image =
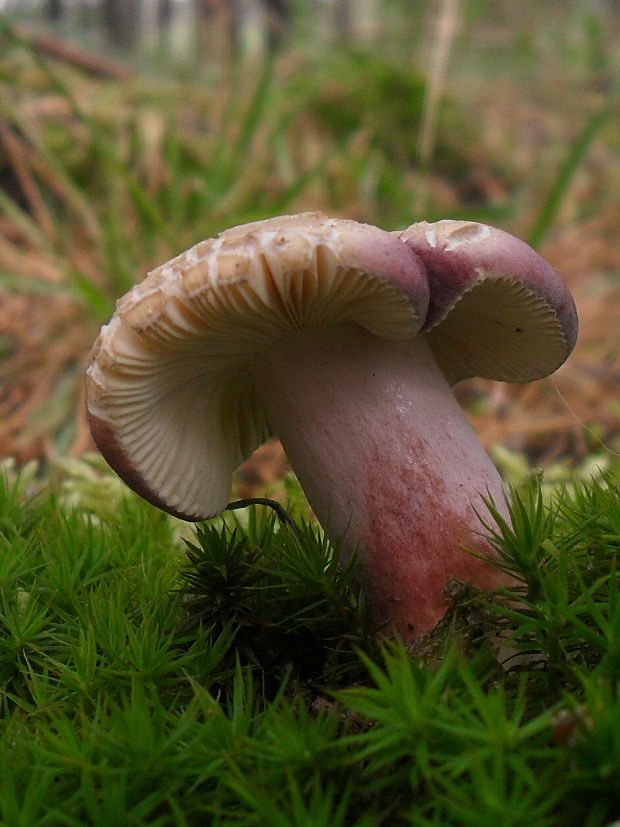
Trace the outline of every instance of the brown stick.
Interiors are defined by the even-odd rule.
[[[95,76],[118,81],[127,81],[132,77],[133,73],[131,69],[113,60],[87,51],[54,35],[48,34],[37,34],[24,27],[18,27],[18,34],[37,51],[45,55],[77,67]]]
[[[276,514],[280,522],[290,528],[296,534],[298,534],[298,529],[295,523],[280,503],[272,499],[256,497],[250,497],[228,503],[225,510],[234,510],[247,507],[251,505],[263,505],[272,509]]]

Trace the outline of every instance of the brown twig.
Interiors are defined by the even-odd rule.
[[[37,52],[74,66],[83,70],[94,76],[122,82],[130,79],[133,74],[130,69],[114,60],[89,52],[52,34],[37,34],[24,27],[18,27],[17,31],[21,38],[29,43]]]
[[[296,534],[298,534],[298,528],[290,516],[284,508],[279,502],[268,498],[254,497],[242,499],[232,502],[227,505],[225,510],[234,510],[247,507],[251,505],[263,505],[269,507],[275,512],[280,522],[290,528]]]

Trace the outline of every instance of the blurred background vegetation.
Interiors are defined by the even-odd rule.
[[[618,240],[620,221],[620,4],[614,0],[376,0],[18,0],[0,2],[0,456],[47,461],[92,448],[82,408],[82,378],[90,345],[121,294],[150,269],[186,247],[233,224],[287,212],[317,209],[395,229],[421,219],[465,217],[496,224],[529,240],[560,270],[575,294],[581,318],[581,337],[574,355],[553,379],[522,387],[472,380],[456,389],[483,440],[509,475],[539,464],[549,471],[607,465],[620,450],[620,247]],[[286,466],[277,444],[269,446],[240,471],[239,486],[245,491],[276,478]]]

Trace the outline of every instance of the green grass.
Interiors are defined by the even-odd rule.
[[[413,185],[402,173],[403,166],[414,166],[416,138],[423,103],[424,77],[379,55],[341,47],[337,56],[324,48],[319,55],[296,52],[286,60],[275,57],[260,64],[232,59],[228,65],[197,71],[189,82],[173,73],[154,83],[140,76],[131,85],[101,84],[41,56],[0,16],[4,53],[0,63],[0,113],[12,133],[10,152],[0,160],[0,171],[10,174],[11,188],[0,194],[0,213],[5,214],[23,246],[52,263],[58,274],[57,290],[64,289],[99,324],[112,313],[115,300],[154,265],[230,225],[308,208],[347,213],[352,208],[368,221],[380,220],[389,228],[410,223]],[[467,164],[467,150],[445,128],[437,144],[444,163],[462,172]],[[35,278],[20,281],[0,262],[0,287],[50,291],[49,282]]]
[[[421,219],[464,216],[506,224],[524,221],[519,212],[525,197],[498,204],[479,192],[469,178],[480,169],[501,187],[514,187],[514,168],[484,153],[484,138],[475,115],[459,103],[460,92],[444,89],[431,158],[421,170],[418,156],[428,79],[423,44],[417,41],[417,55],[388,58],[385,50],[364,46],[295,42],[287,52],[258,63],[234,58],[224,65],[195,67],[184,75],[160,65],[154,82],[143,74],[124,84],[98,81],[42,56],[0,14],[0,113],[10,136],[0,158],[0,173],[8,183],[0,192],[0,213],[11,231],[0,254],[0,288],[64,293],[78,303],[95,328],[110,316],[116,299],[149,269],[200,240],[234,224],[308,208],[346,215],[394,230]],[[549,186],[541,201],[538,182],[530,182],[536,211],[529,220],[532,240],[541,241],[569,199],[568,187],[585,165],[589,148],[614,114],[612,93],[587,119],[574,144],[546,174]],[[54,271],[56,278],[37,277],[37,268],[15,267],[25,252],[45,263],[42,272]],[[422,186],[426,193],[424,215],[417,215],[414,206]],[[524,58],[515,46],[513,57],[520,68]]]
[[[93,507],[90,489],[80,501],[78,483],[68,487],[66,473],[41,481],[26,470],[21,476],[7,470],[0,500],[0,678],[1,686],[0,823],[11,825],[229,825],[360,825],[457,824],[606,825],[620,816],[620,604],[616,559],[620,548],[620,488],[613,477],[576,484],[547,503],[535,479],[516,496],[510,522],[501,522],[493,537],[505,566],[520,579],[516,593],[490,597],[460,590],[440,630],[409,651],[396,641],[379,643],[355,583],[356,565],[340,567],[338,551],[326,542],[314,524],[298,519],[295,531],[261,508],[196,527],[195,533],[110,484],[105,501]]]
[[[27,425],[37,439],[46,426],[57,453],[63,454],[80,439],[75,413],[86,354],[100,326],[112,315],[115,301],[150,269],[197,242],[235,224],[284,213],[316,209],[365,221],[390,229],[406,226],[416,220],[465,217],[497,224],[528,237],[536,246],[552,236],[559,224],[602,212],[618,201],[611,174],[596,181],[590,168],[596,152],[616,152],[617,88],[613,30],[607,31],[603,14],[571,14],[530,4],[537,26],[529,26],[529,13],[472,2],[463,18],[433,131],[437,135],[427,159],[420,165],[420,137],[427,97],[430,23],[420,11],[405,15],[403,3],[387,3],[382,39],[375,44],[342,44],[336,49],[303,31],[281,52],[262,62],[238,58],[177,68],[161,62],[125,83],[98,80],[42,55],[0,14],[0,215],[0,291],[49,298],[50,318],[56,313],[67,320],[61,331],[49,331],[49,338],[68,342],[56,357],[47,354],[54,398],[29,414]],[[498,105],[507,94],[520,112],[530,92],[539,114],[545,147],[524,152]],[[475,41],[493,25],[494,14],[507,15],[508,45]],[[514,82],[490,94],[495,76],[505,82],[507,74]],[[10,358],[0,366],[0,375],[12,381]],[[7,334],[4,351],[19,345]],[[505,137],[498,142],[494,129],[499,125]]]

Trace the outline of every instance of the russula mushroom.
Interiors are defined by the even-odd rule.
[[[143,498],[188,521],[209,518],[227,507],[232,470],[272,433],[278,435],[317,516],[332,539],[343,537],[346,553],[359,546],[366,590],[378,622],[390,622],[406,639],[432,628],[444,613],[442,590],[452,576],[491,588],[502,580],[496,568],[458,548],[482,528],[477,514],[488,516],[483,499],[491,496],[500,508],[505,505],[503,483],[451,392],[450,384],[474,373],[523,382],[555,370],[568,355],[576,334],[576,315],[570,295],[552,268],[524,243],[496,230],[465,222],[420,223],[397,235],[357,222],[304,214],[260,221],[232,229],[199,244],[155,270],[119,301],[115,314],[96,341],[86,379],[87,405],[93,438],[109,463]]]

